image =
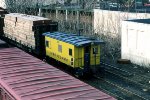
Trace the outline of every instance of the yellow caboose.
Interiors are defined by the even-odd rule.
[[[57,32],[52,33],[48,32],[43,34],[45,37],[46,55],[48,57],[52,58],[65,64],[68,65],[74,69],[76,74],[83,75],[83,73],[95,72],[97,68],[100,64],[100,47],[103,42],[98,40],[88,38],[83,36],[79,36],[75,34],[69,34]]]

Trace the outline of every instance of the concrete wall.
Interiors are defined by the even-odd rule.
[[[63,3],[67,1],[68,0],[27,0],[33,3],[30,3],[30,5],[36,5],[38,3],[40,5],[45,5],[56,4],[57,2],[61,4],[65,4]],[[77,3],[77,0],[72,0],[71,3]],[[18,2],[23,2],[25,1],[18,0]]]
[[[94,9],[94,27],[95,33],[104,32],[115,33],[117,36],[118,32],[120,35],[121,31],[121,21],[129,19],[137,19],[150,18],[150,14],[146,13],[130,13],[126,12],[114,11],[102,10],[98,9]]]
[[[150,39],[150,33],[149,35],[150,24],[139,23],[135,22],[127,21],[123,21],[122,24],[122,37],[121,46],[122,44],[121,48],[122,52],[121,50],[121,55],[123,59],[130,59],[131,61],[132,62],[139,65],[143,66],[150,67],[149,64],[150,66],[150,45],[149,47]]]
[[[40,0],[39,2],[43,3],[43,5],[56,4],[57,0]],[[62,1],[64,0],[59,0]]]
[[[43,4],[43,6],[52,4],[56,4],[57,0],[25,0],[27,1],[21,0],[16,0],[17,3],[14,2],[14,4],[19,5],[20,5],[20,4],[25,6],[26,7],[35,7],[37,4],[42,6]],[[12,0],[8,1],[10,2]],[[11,6],[11,5],[10,4],[10,6]]]

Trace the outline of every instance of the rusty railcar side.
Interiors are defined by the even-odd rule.
[[[97,100],[103,100],[101,99],[110,100],[116,100],[113,97],[108,95],[101,91],[96,89],[89,85],[71,76],[52,66],[47,64],[36,58],[16,48],[9,48],[5,49],[0,49],[0,80],[1,94],[1,98],[0,100],[47,100]]]
[[[0,100],[17,100],[6,90],[5,89],[1,84],[0,87]]]

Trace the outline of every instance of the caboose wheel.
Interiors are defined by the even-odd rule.
[[[79,73],[76,73],[74,74],[76,78],[79,78],[83,77],[83,74]]]
[[[78,68],[76,69],[74,69],[74,75],[76,78],[80,78],[84,76],[84,74],[82,70]]]

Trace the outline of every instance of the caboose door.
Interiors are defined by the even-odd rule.
[[[85,70],[89,70],[90,62],[90,46],[88,46],[84,48],[84,68]]]

